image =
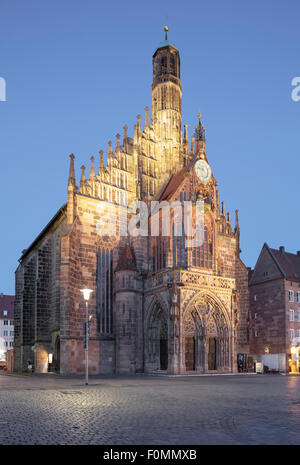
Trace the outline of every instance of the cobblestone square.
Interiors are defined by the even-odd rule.
[[[78,444],[131,445],[234,444],[300,444],[300,376],[264,375],[236,375],[164,377],[137,376],[127,377],[96,377],[91,379],[89,385],[85,387],[83,378],[65,378],[54,375],[24,376],[0,375],[0,405],[1,413],[0,444]]]

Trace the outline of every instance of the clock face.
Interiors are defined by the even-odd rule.
[[[208,182],[210,180],[211,176],[211,169],[207,162],[204,160],[200,159],[195,163],[194,168],[196,174],[199,179],[204,182]]]

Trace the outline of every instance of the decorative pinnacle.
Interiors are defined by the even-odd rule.
[[[95,159],[93,155],[90,159],[91,161],[90,177],[90,179],[94,179],[95,178],[95,174],[94,161]]]
[[[75,185],[75,176],[74,161],[75,157],[74,154],[71,154],[70,156],[70,160],[69,177],[68,184],[71,185]]]
[[[83,164],[81,167],[81,173],[82,171],[81,176],[81,183],[84,183],[85,181],[85,167]]]
[[[104,167],[103,154],[103,150],[101,150],[99,152],[100,156],[100,160],[99,171],[99,175],[101,170],[102,171]]]
[[[145,107],[145,127],[148,127],[150,125],[149,118],[149,107]]]
[[[235,210],[236,217],[235,224],[235,228],[238,229],[239,227],[239,210]]]
[[[188,126],[186,123],[184,126],[184,140],[188,142],[188,129],[187,131]]]
[[[199,111],[197,116],[200,121],[202,115],[200,111]]]

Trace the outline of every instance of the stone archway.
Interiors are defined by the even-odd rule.
[[[168,354],[169,350],[168,337],[168,321],[165,313],[159,302],[155,302],[155,303],[150,311],[146,322],[145,333],[146,338],[145,351],[145,367],[146,371],[167,370],[168,366],[169,358]]]
[[[184,314],[183,325],[183,368],[187,371],[196,371],[200,372],[213,371],[229,371],[231,366],[230,360],[231,356],[229,323],[227,313],[218,299],[208,294],[202,294],[197,296],[190,304]]]

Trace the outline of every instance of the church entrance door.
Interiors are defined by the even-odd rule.
[[[163,370],[167,370],[168,366],[168,343],[167,339],[160,339],[160,369]]]
[[[185,359],[186,371],[194,371],[195,369],[195,337],[191,336],[186,336],[185,339]]]
[[[217,369],[216,364],[216,338],[210,337],[208,341],[209,342],[208,353],[208,370],[215,370]]]

